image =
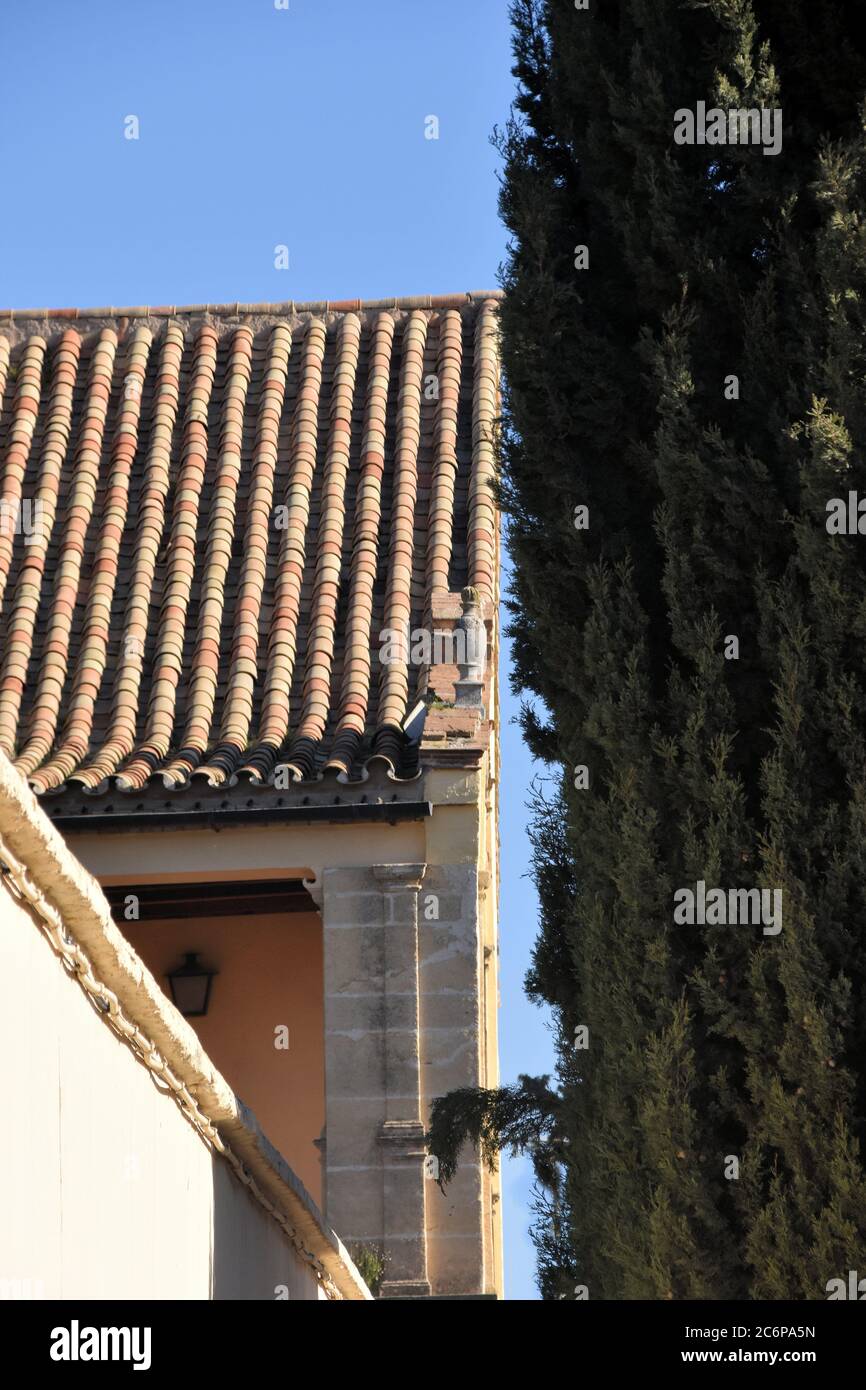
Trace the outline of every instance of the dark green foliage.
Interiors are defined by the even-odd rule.
[[[384,1276],[386,1265],[385,1257],[378,1247],[367,1244],[354,1244],[350,1250],[351,1257],[359,1273],[372,1293],[378,1297]]]
[[[827,534],[827,500],[866,489],[866,33],[856,5],[795,0],[592,0],[586,13],[567,0],[522,0],[513,6],[518,102],[500,143],[505,165],[501,210],[512,237],[501,322],[506,391],[502,491],[515,570],[511,604],[516,688],[528,697],[524,736],[557,780],[554,806],[540,798],[534,842],[542,924],[527,987],[554,1010],[559,1040],[556,1122],[555,1181],[535,1210],[541,1289],[549,1297],[586,1283],[591,1298],[824,1298],[826,1282],[866,1263],[866,899],[866,537]],[[673,112],[701,101],[726,108],[782,107],[785,143],[777,157],[747,145],[676,146]],[[701,879],[711,886],[783,890],[783,928],[674,925],[673,893]],[[498,1106],[487,1097],[484,1127],[463,1126],[491,1146]],[[577,1025],[589,1027],[588,1051],[571,1046]],[[589,270],[574,269],[576,245],[589,246]],[[574,529],[575,506],[589,506],[589,529]],[[576,766],[589,768],[589,790],[573,788]],[[739,638],[739,660],[725,660],[725,637]],[[724,395],[729,375],[739,377],[739,400]],[[740,1179],[725,1177],[728,1156],[739,1158]]]
[[[541,1167],[536,1174],[545,1186],[554,1186],[558,1179],[556,1167],[547,1161],[556,1139],[556,1123],[559,1104],[555,1093],[548,1088],[548,1077],[534,1078],[521,1076],[516,1085],[492,1090],[461,1088],[435,1100],[432,1107],[428,1143],[439,1164],[438,1181],[443,1188],[452,1180],[457,1168],[460,1148],[467,1139],[478,1147],[483,1160],[492,1168],[500,1149],[507,1148],[514,1153],[530,1151],[538,1155],[537,1160]]]

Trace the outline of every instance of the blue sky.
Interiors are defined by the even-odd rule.
[[[0,147],[7,193],[0,233],[0,307],[78,306],[325,299],[450,292],[494,287],[506,244],[496,207],[496,154],[488,140],[493,127],[506,119],[513,90],[506,0],[288,0],[288,10],[269,0],[151,0],[136,6],[97,0],[75,5],[45,0],[39,5],[6,6],[0,18]],[[502,711],[501,1056],[503,1079],[553,1069],[553,1053],[543,1014],[523,998],[522,983],[536,929],[536,899],[528,879],[525,803],[532,767],[512,720],[517,708],[504,680]],[[528,1239],[528,1163],[507,1163],[504,1190],[508,1298],[535,1298],[532,1249]],[[425,139],[425,121],[432,114],[439,121],[439,139]],[[287,246],[289,269],[275,269],[276,246]],[[125,139],[129,116],[137,117],[139,139]]]

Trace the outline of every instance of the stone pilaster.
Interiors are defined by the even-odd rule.
[[[322,876],[325,1011],[325,1110],[326,1215],[329,1223],[349,1245],[357,1242],[382,1248],[383,1242],[382,1156],[377,1137],[385,1112],[384,1011],[384,927],[382,891],[367,868],[326,868]]]
[[[417,895],[425,872],[425,864],[386,864],[367,869],[326,869],[323,874],[326,1112],[326,1184],[328,1221],[347,1241],[375,1245],[384,1251],[387,1263],[381,1296],[428,1295],[427,1254],[421,1066]]]
[[[419,897],[419,971],[422,984],[422,1113],[428,1118],[433,1099],[457,1088],[483,1085],[481,1066],[483,1051],[480,985],[483,956],[478,910],[478,873],[472,863],[429,864]],[[444,1194],[430,1178],[426,1185],[427,1273],[434,1291],[438,1295],[476,1296],[491,1290],[484,1261],[484,1178],[477,1155],[468,1144],[461,1154],[457,1175]]]
[[[384,1242],[387,1275],[380,1296],[428,1296],[425,1184],[424,1171],[425,1146],[421,1096],[418,919],[418,893],[427,867],[422,864],[388,864],[373,867],[373,876],[382,886],[384,915],[384,976],[385,1116],[378,1135],[383,1154],[384,1198]]]

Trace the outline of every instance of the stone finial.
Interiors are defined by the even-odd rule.
[[[458,665],[459,678],[455,685],[455,702],[456,706],[481,707],[486,664],[487,635],[485,623],[481,613],[481,601],[478,589],[473,586],[465,586],[461,592],[462,614],[457,624],[458,642]]]

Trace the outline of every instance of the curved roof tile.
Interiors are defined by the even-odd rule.
[[[415,775],[419,752],[402,727],[428,672],[412,673],[405,647],[389,664],[378,661],[382,632],[430,625],[438,602],[451,603],[467,583],[488,600],[496,595],[497,519],[492,488],[498,403],[497,292],[336,303],[8,312],[0,315],[0,745],[39,792],[137,790],[153,781],[178,791],[196,784],[272,783],[280,770],[302,783],[329,769],[343,778],[361,777],[370,758],[384,761],[392,776]]]

